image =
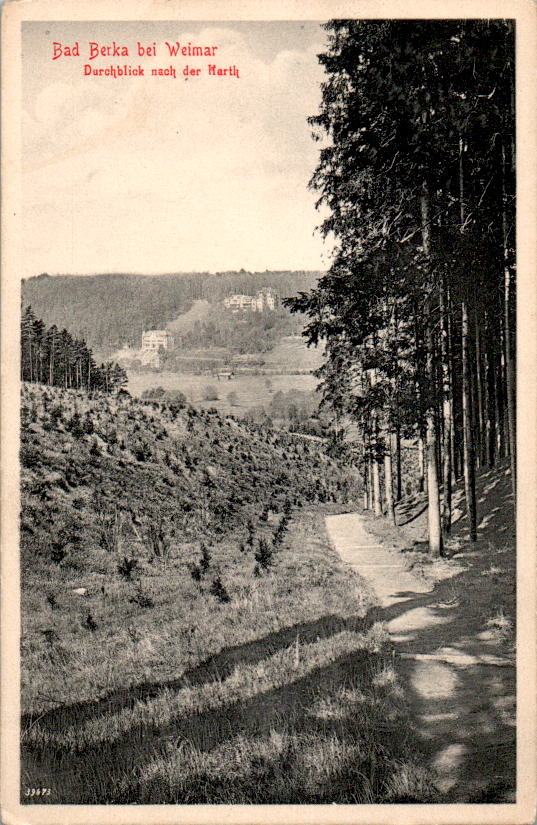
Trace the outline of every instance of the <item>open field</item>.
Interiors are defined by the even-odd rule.
[[[263,369],[287,372],[310,370],[314,370],[321,366],[324,344],[317,347],[307,347],[302,336],[284,336],[279,343],[271,350],[261,356],[265,363]]]
[[[295,389],[309,392],[315,390],[318,382],[313,375],[237,375],[230,380],[217,378],[210,375],[196,375],[189,373],[173,373],[169,372],[153,373],[143,373],[127,371],[129,380],[127,388],[133,396],[140,397],[145,390],[161,386],[164,390],[175,390],[184,393],[189,403],[201,408],[215,407],[220,413],[240,416],[253,407],[262,406],[267,409],[274,393],[281,391],[285,392]],[[218,395],[218,401],[204,401],[204,391],[209,386],[214,387]],[[227,397],[232,391],[237,396],[235,404],[228,403]]]

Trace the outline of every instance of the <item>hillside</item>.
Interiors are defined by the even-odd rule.
[[[263,287],[273,287],[282,298],[313,287],[320,273],[315,272],[291,271],[254,273],[240,271],[214,274],[206,273],[182,273],[151,276],[132,274],[104,274],[88,276],[65,275],[51,276],[45,274],[22,281],[22,300],[24,306],[30,305],[36,314],[48,325],[54,324],[60,329],[67,328],[76,336],[84,338],[90,347],[105,350],[126,344],[138,347],[143,329],[163,328],[170,324],[181,328],[177,321],[182,314],[188,312],[194,301],[207,301],[213,304],[236,292],[251,294]]]
[[[105,794],[108,802],[351,802],[398,799],[410,792],[427,797],[425,778],[413,749],[411,731],[402,739],[393,733],[407,723],[404,706],[382,677],[391,656],[381,629],[365,616],[375,600],[360,579],[343,569],[325,535],[323,514],[345,510],[355,502],[354,472],[339,468],[314,444],[187,406],[139,403],[122,394],[112,398],[27,384],[23,389],[21,560],[22,584],[22,784],[48,789],[45,796],[23,801],[51,803],[96,803]],[[344,707],[345,722],[336,718]]]
[[[101,624],[103,592],[109,593],[125,616],[135,617],[144,599],[158,600],[158,594],[144,590],[144,575],[156,562],[186,569],[202,560],[201,543],[234,542],[231,557],[250,541],[247,567],[255,568],[254,553],[267,531],[270,536],[293,507],[312,502],[347,500],[353,493],[352,474],[342,471],[313,444],[306,444],[292,437],[179,404],[140,403],[125,396],[89,398],[82,393],[27,385],[23,392],[21,557],[29,625],[25,629],[25,640],[32,650],[43,621],[50,623],[52,637],[64,629],[61,605],[71,586],[89,588],[92,597],[83,600],[80,615],[70,617],[69,635],[85,635],[84,621],[89,613]],[[49,677],[48,667],[38,676],[34,669],[22,680],[26,708],[41,708],[41,687]],[[226,583],[227,560],[223,560],[222,579]],[[92,691],[89,681],[78,689]],[[131,584],[118,590],[119,582]],[[41,641],[47,647],[46,635]]]

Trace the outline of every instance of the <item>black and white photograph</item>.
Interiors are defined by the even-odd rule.
[[[111,4],[106,15],[71,14],[71,4],[30,4],[18,22],[20,105],[9,118],[21,150],[8,226],[17,221],[17,253],[3,270],[12,332],[3,351],[3,375],[12,374],[5,452],[3,510],[12,532],[2,545],[14,626],[8,642],[17,662],[7,737],[13,745],[16,816],[4,800],[4,822],[76,822],[95,806],[120,806],[121,822],[154,805],[145,821],[191,822],[186,811],[213,811],[206,821],[269,822],[280,806],[301,806],[281,822],[324,822],[363,822],[366,809],[383,821],[443,821],[527,823],[535,816],[535,708],[519,698],[534,684],[535,443],[533,434],[535,365],[523,343],[535,293],[519,196],[529,179],[519,115],[535,92],[535,78],[521,95],[519,53],[536,23],[517,14],[469,15],[399,17],[331,14],[328,3],[306,19],[253,19],[182,12],[179,4],[137,17]]]

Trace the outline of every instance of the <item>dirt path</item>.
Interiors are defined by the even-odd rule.
[[[361,575],[376,592],[381,604],[378,618],[384,622],[400,658],[397,667],[410,703],[422,749],[437,777],[436,783],[442,802],[513,802],[515,784],[514,659],[502,653],[496,640],[490,638],[471,612],[465,612],[459,601],[456,588],[449,582],[432,585],[407,570],[401,553],[381,545],[364,527],[362,518],[356,514],[327,516],[326,523],[330,540],[344,562]]]

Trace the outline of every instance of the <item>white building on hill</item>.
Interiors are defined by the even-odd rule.
[[[142,351],[154,351],[158,352],[161,346],[165,351],[172,349],[174,341],[173,336],[166,330],[149,330],[142,333]]]
[[[231,296],[225,298],[223,302],[225,307],[233,312],[263,312],[267,310],[274,311],[280,303],[279,295],[271,288],[262,288],[255,296],[238,294]]]
[[[140,360],[144,366],[149,366],[160,367],[160,352],[161,348],[165,351],[172,349],[174,345],[174,340],[172,335],[166,330],[149,330],[142,333],[142,345],[140,355]]]
[[[225,298],[223,302],[225,307],[233,312],[246,311],[256,311],[252,303],[256,300],[253,296],[237,294]]]

